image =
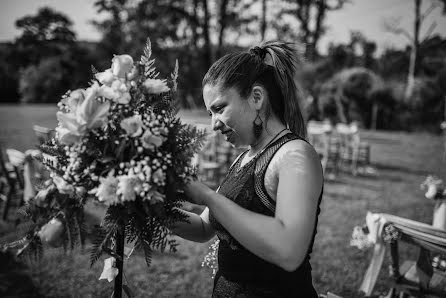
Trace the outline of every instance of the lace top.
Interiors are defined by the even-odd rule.
[[[220,241],[218,252],[218,270],[215,280],[213,297],[234,297],[242,293],[246,297],[318,297],[312,284],[310,257],[316,231],[317,219],[314,227],[312,239],[303,262],[295,271],[289,272],[255,255],[242,246],[215,218],[210,211],[209,219]],[[261,153],[242,166],[241,162],[247,151],[242,154],[229,170],[227,175],[221,184],[218,192],[242,207],[251,211],[273,217],[275,213],[275,200],[269,194],[271,190],[265,189],[265,174],[272,158],[279,148],[287,142],[299,138],[290,132],[272,143]],[[320,203],[322,196],[322,189],[317,209],[317,215],[320,213]]]

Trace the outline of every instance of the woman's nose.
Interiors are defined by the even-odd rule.
[[[217,117],[213,116],[212,119],[212,129],[215,131],[219,129],[222,125],[222,123]]]

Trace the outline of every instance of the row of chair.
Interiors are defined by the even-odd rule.
[[[0,202],[1,218],[6,221],[12,209],[16,209],[22,206],[24,202],[34,195],[34,185],[37,181],[24,181],[28,178],[45,180],[45,172],[40,164],[36,159],[41,152],[38,150],[28,150],[24,153],[11,148],[4,150],[0,145]],[[54,129],[50,129],[42,126],[34,125],[33,130],[39,144],[41,144],[52,138],[55,134]],[[28,171],[32,172],[32,175],[23,175]]]
[[[360,131],[356,123],[346,124],[340,123],[333,125],[327,122],[309,121],[307,128],[309,142],[312,144],[321,157],[321,161],[326,177],[336,177],[341,171],[350,173],[354,175],[365,173],[371,169],[370,164],[370,143],[361,140]]]

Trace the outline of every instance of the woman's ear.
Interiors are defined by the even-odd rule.
[[[266,101],[266,91],[263,87],[263,86],[258,85],[254,85],[251,92],[250,97],[249,95],[248,101],[251,107],[252,108],[256,110],[261,110]]]

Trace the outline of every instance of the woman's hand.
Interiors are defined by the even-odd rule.
[[[197,181],[192,181],[186,186],[185,191],[185,193],[189,201],[195,204],[208,206],[208,201],[213,193],[215,193],[213,190],[201,182]]]

